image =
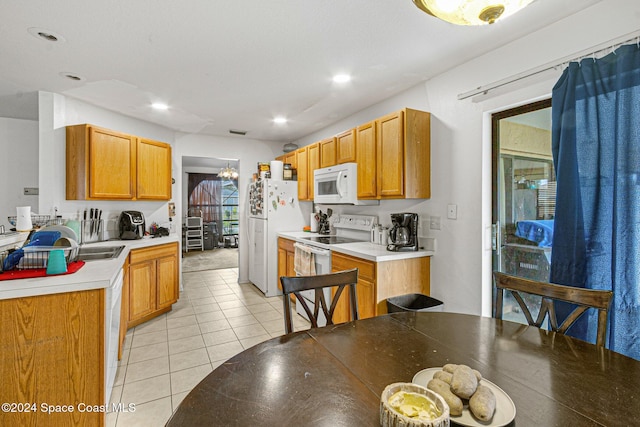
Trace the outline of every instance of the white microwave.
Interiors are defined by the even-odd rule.
[[[321,204],[336,204],[359,205],[379,205],[379,200],[358,200],[357,193],[357,163],[345,163],[325,168],[317,169],[314,172],[314,203]]]

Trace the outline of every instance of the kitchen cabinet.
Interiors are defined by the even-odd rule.
[[[177,301],[179,296],[178,265],[178,246],[176,242],[167,244],[132,250],[129,255],[129,275],[128,280],[129,284],[127,305],[128,309],[127,329],[147,321],[170,310],[173,303]]]
[[[376,122],[372,121],[356,128],[356,157],[358,176],[358,199],[377,199],[377,154],[376,131]]]
[[[171,196],[171,145],[164,143],[150,140],[86,124],[66,127],[66,200],[169,200]]]
[[[379,198],[430,198],[430,113],[407,108],[395,113],[390,114],[376,120],[377,172],[377,192]]]
[[[386,299],[395,296],[413,293],[421,293],[429,296],[430,286],[430,257],[410,258],[378,262],[374,262],[360,258],[332,251],[332,272],[358,268],[358,281],[356,289],[359,317],[363,319],[387,313]],[[343,291],[335,311],[334,318],[336,323],[350,321],[351,317],[348,294]]]
[[[282,287],[279,278],[283,276],[297,276],[294,269],[295,263],[295,256],[294,241],[289,239],[282,238],[278,238],[278,288],[282,291]],[[290,300],[295,301],[293,293]]]
[[[333,166],[337,164],[336,157],[336,140],[335,136],[330,138],[324,139],[319,142],[318,143],[320,147],[320,166],[321,168]]]
[[[336,143],[336,163],[339,164],[353,162],[357,162],[356,155],[356,129],[351,129],[341,133],[335,137]]]
[[[276,158],[275,160],[279,160],[283,162],[283,163],[287,163],[291,164],[292,169],[297,169],[296,152],[295,150],[277,157]]]
[[[332,271],[335,272],[358,268],[358,280],[356,288],[356,293],[358,301],[358,311],[360,319],[374,317],[376,313],[375,307],[376,263],[366,260],[334,252],[332,254]],[[336,323],[346,322],[351,320],[350,308],[348,295],[345,290],[341,296],[340,301],[340,310],[336,309],[336,313],[334,319]]]
[[[308,145],[308,165],[307,169],[308,177],[307,181],[308,183],[308,200],[313,201],[314,197],[314,171],[320,167],[320,162],[321,156],[320,147],[318,143]]]
[[[298,186],[298,199],[301,201],[305,201],[309,200],[309,185],[313,178],[309,179],[308,166],[308,147],[306,146],[296,150],[296,158]]]
[[[129,276],[129,257],[127,257],[123,266],[123,280],[121,306],[121,311],[118,346],[118,360],[122,359],[124,344],[128,327],[129,317],[129,289],[130,285]]]
[[[143,200],[167,200],[171,199],[171,146],[168,144],[147,139],[139,138],[137,145],[137,165],[136,172],[137,174],[136,199]]]
[[[89,407],[105,405],[105,319],[106,289],[89,290],[0,300],[0,376],[2,383],[0,390],[0,401],[20,405],[15,412],[0,411],[0,426],[105,426],[105,412],[79,411],[80,407]],[[69,405],[75,411],[45,413],[42,405]]]

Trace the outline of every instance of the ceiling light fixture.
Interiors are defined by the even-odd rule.
[[[273,118],[273,122],[277,124],[283,124],[287,123],[288,120],[284,117],[280,116]]]
[[[415,5],[426,13],[443,20],[458,25],[481,25],[492,24],[499,19],[503,19],[514,14],[525,7],[534,0],[412,0]]]
[[[222,168],[219,173],[218,176],[219,177],[227,179],[237,179],[239,175],[236,169],[230,167],[229,162],[228,163],[226,168]]]
[[[169,108],[167,104],[159,102],[154,102],[156,103],[152,103],[151,107],[157,110],[168,110],[168,108]]]
[[[333,77],[333,82],[336,83],[346,83],[350,81],[351,80],[351,76],[347,74],[338,74]]]

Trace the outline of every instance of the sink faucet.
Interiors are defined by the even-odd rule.
[[[5,227],[4,225],[0,225],[0,235],[5,234]]]

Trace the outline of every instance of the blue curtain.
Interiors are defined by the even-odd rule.
[[[569,65],[553,89],[552,98],[552,149],[557,178],[557,198],[550,281],[554,283],[597,289],[611,289],[614,294],[609,320],[608,348],[636,359],[640,360],[640,49],[634,44],[620,47],[615,52],[596,60],[589,58]],[[571,335],[595,343],[597,315],[592,313],[569,331]],[[567,308],[558,307],[560,318]]]

